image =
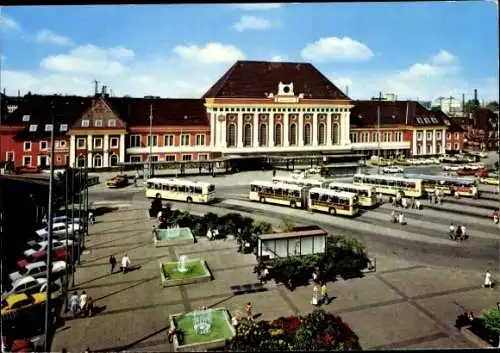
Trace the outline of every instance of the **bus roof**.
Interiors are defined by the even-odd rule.
[[[308,184],[306,183],[315,184],[321,184],[325,181],[320,179],[304,178],[303,178],[283,177],[275,177],[271,180],[276,181],[282,181],[287,183],[300,184],[298,183]]]
[[[418,182],[422,180],[423,179],[415,179],[403,177],[397,177],[388,175],[370,174],[355,174],[354,177],[365,177],[375,179],[383,180],[387,180],[411,182]]]
[[[373,187],[365,185],[359,185],[348,183],[336,182],[332,182],[328,184],[330,188],[332,186],[337,186],[341,188],[343,187],[348,188],[363,190],[372,190],[373,188]]]
[[[250,185],[256,185],[266,187],[278,187],[293,190],[301,191],[304,188],[302,187],[294,184],[278,183],[270,181],[255,180],[250,183]]]
[[[404,175],[410,178],[413,178],[425,180],[431,180],[438,181],[443,180],[455,182],[466,183],[464,184],[471,183],[475,183],[475,179],[471,178],[456,178],[451,176],[431,175],[425,175],[409,174]]]
[[[348,192],[342,191],[335,191],[330,189],[320,188],[314,187],[316,188],[311,188],[309,191],[310,193],[315,192],[329,195],[334,196],[347,198],[351,198],[358,195],[355,193]]]
[[[207,186],[214,185],[214,184],[206,182],[194,181],[192,181],[184,179],[166,178],[151,178],[146,180],[147,183],[158,183],[171,184],[189,186]]]

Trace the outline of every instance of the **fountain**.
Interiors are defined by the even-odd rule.
[[[184,227],[180,227],[178,225],[163,229],[153,229],[153,241],[156,247],[193,244],[195,241],[195,239],[191,232],[190,228]]]
[[[193,328],[195,333],[199,335],[208,335],[212,330],[212,311],[207,309],[206,307],[203,307],[193,312]]]
[[[188,271],[188,267],[186,265],[187,260],[187,256],[185,255],[181,255],[177,263],[177,271],[183,273],[187,272]]]

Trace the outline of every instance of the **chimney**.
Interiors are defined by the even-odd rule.
[[[21,94],[19,88],[18,91],[18,98],[20,98]]]
[[[474,89],[474,107],[477,108],[479,104],[478,97],[478,93],[477,89]]]
[[[463,92],[462,97],[462,114],[466,113],[465,112],[465,95]]]
[[[106,96],[106,91],[107,87],[108,86],[104,85],[102,87],[102,96]]]

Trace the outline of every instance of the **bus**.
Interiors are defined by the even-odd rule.
[[[407,174],[406,177],[414,179],[421,179],[423,189],[427,192],[433,192],[436,190],[442,191],[447,195],[457,195],[478,198],[479,196],[477,181],[471,178],[458,178],[446,176],[434,175],[423,175]]]
[[[357,185],[366,185],[375,187],[376,192],[379,193],[393,195],[399,195],[409,197],[423,197],[422,179],[413,179],[402,177],[372,174],[355,174],[353,178],[353,183]]]
[[[279,183],[290,184],[305,187],[323,187],[327,185],[329,183],[324,180],[320,179],[295,178],[291,177],[275,177],[271,180],[275,183]]]
[[[146,186],[146,191],[145,193],[147,198],[153,198],[160,197],[161,199],[199,203],[209,203],[215,199],[215,185],[210,183],[191,181],[182,179],[156,178],[147,179]]]
[[[376,189],[372,186],[362,185],[357,185],[346,183],[334,182],[328,183],[328,188],[332,190],[339,191],[343,191],[347,192],[356,193],[358,196],[360,206],[369,208],[373,207],[377,205]]]
[[[262,203],[268,203],[289,206],[293,208],[306,208],[306,195],[305,188],[297,185],[281,183],[274,183],[270,181],[265,181],[257,180],[250,183],[249,198],[252,201],[258,201]]]
[[[350,216],[356,216],[359,212],[358,194],[349,192],[339,191],[323,188],[311,188],[308,192],[308,210],[315,211],[325,212],[335,216],[336,214]]]

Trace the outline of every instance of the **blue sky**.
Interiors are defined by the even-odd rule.
[[[471,96],[475,87],[483,100],[498,100],[498,26],[495,3],[486,1],[465,2],[338,4],[167,5],[125,6],[3,7],[0,20],[2,67],[2,86],[11,94],[20,92],[93,94],[93,79],[111,87],[115,95],[143,96],[151,94],[166,97],[198,97],[237,59],[311,62],[344,91],[348,85],[351,98],[366,99],[381,92],[397,94],[400,99],[434,99],[440,96]]]

